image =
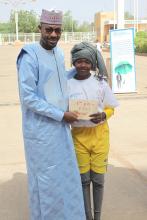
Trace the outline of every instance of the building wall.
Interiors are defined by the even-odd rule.
[[[113,21],[113,16],[114,18],[113,12],[99,12],[95,14],[94,21],[94,28],[97,35],[97,38],[102,44],[104,41],[109,42],[109,30],[114,29],[114,24],[110,23],[109,25],[109,21]],[[139,23],[138,26],[138,31],[147,31],[147,23]],[[131,24],[125,24],[125,28],[134,28],[134,24],[133,23]],[[136,24],[135,27],[137,30]],[[106,24],[107,22],[108,24]]]
[[[145,24],[138,24],[138,31],[147,31],[147,24],[143,23]],[[134,26],[133,24],[127,24],[126,23],[125,28],[133,28]],[[135,23],[135,29],[136,27],[137,29],[137,25]]]
[[[108,27],[105,27],[105,21],[108,20],[112,20],[113,18],[113,12],[99,12],[95,14],[94,24],[95,32],[97,33],[97,37],[101,43],[102,42],[103,42],[107,40],[107,33],[106,35]]]

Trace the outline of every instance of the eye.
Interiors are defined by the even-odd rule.
[[[60,28],[56,28],[54,29],[55,33],[60,34],[62,31],[62,29]]]
[[[53,32],[55,32],[57,34],[61,34],[62,30],[61,28],[54,28],[50,27],[45,29],[47,33],[51,33],[50,34]]]
[[[52,28],[45,28],[45,29],[47,33],[51,33],[55,30]]]
[[[88,61],[85,61],[86,64],[92,64]]]

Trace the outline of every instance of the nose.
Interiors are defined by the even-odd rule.
[[[53,31],[50,35],[50,36],[55,37],[57,37],[57,34],[54,29]]]
[[[87,64],[85,62],[81,62],[81,66],[83,67]]]

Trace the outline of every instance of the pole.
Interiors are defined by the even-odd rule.
[[[136,0],[134,0],[134,36],[136,33]]]
[[[18,42],[18,11],[16,9],[15,14],[15,19],[16,33],[16,39]]]
[[[0,0],[0,4],[1,3],[8,5],[9,4],[14,8],[15,12],[15,21],[16,35],[16,39],[18,42],[18,36],[19,38],[18,34],[19,30],[18,29],[18,11],[15,9],[19,7],[17,6],[24,4],[28,2],[25,0]],[[29,0],[29,2],[34,2],[37,0]]]
[[[116,0],[114,0],[113,3],[114,3],[113,6],[113,18],[114,28],[115,30],[115,26],[116,14]]]
[[[136,30],[138,33],[138,0],[136,0]]]
[[[0,32],[0,45],[2,45],[2,34]]]
[[[73,18],[71,18],[72,30],[72,35],[73,33]]]
[[[124,27],[124,0],[117,0],[117,28],[119,29],[123,29]]]

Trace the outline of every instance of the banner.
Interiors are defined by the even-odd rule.
[[[134,30],[135,29],[132,28],[128,29],[121,29],[111,30],[110,33],[110,42],[111,60],[111,64],[112,84],[112,89],[114,93],[123,93],[136,92],[136,76],[135,65],[134,44]]]

